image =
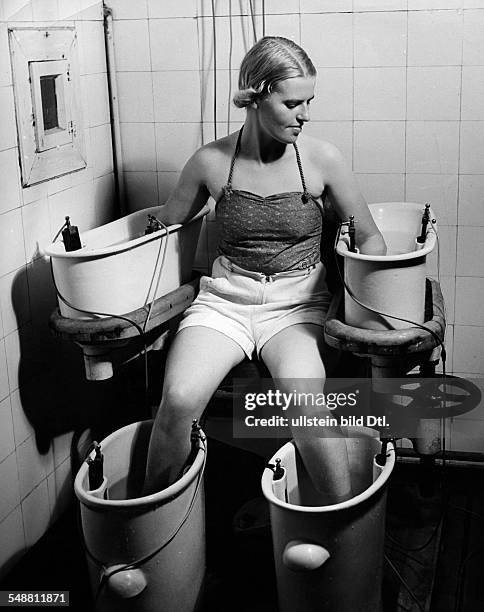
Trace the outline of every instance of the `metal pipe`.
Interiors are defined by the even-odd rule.
[[[103,3],[104,25],[104,36],[107,66],[107,74],[109,97],[111,131],[113,146],[113,151],[114,171],[116,183],[116,194],[120,215],[123,216],[127,214],[125,193],[123,157],[121,143],[121,137],[119,107],[116,78],[116,71],[114,50],[113,21],[112,9]]]

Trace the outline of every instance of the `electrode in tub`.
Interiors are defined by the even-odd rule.
[[[82,248],[78,227],[71,225],[69,216],[65,216],[65,229],[63,229],[62,234],[65,250],[68,252],[78,250]]]

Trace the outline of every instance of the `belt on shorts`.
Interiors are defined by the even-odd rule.
[[[265,274],[265,273],[247,270],[233,263],[225,256],[220,256],[219,260],[222,266],[232,272],[249,277],[262,282],[272,282],[278,278],[296,277],[308,275],[316,268],[317,263],[312,264],[306,268],[290,270],[271,274]]]

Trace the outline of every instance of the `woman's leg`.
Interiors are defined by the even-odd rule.
[[[162,400],[155,419],[149,447],[144,492],[148,494],[160,490],[173,483],[179,475],[189,455],[190,449],[190,435],[192,420],[200,417],[214,392],[227,373],[236,365],[244,359],[245,353],[237,343],[225,335],[211,328],[199,326],[184,328],[176,335],[167,359]]]
[[[295,390],[299,393],[319,394],[323,393],[326,374],[322,356],[324,352],[323,332],[320,326],[308,322],[291,326],[274,335],[262,348],[261,355],[278,387],[283,392],[290,393]],[[303,427],[291,429],[299,452],[314,485],[326,498],[325,503],[337,503],[352,497],[347,450],[344,434],[339,428],[321,428],[320,432],[323,437],[308,436],[308,430]],[[295,408],[295,413],[309,416],[330,417],[332,412],[324,407],[299,404]]]

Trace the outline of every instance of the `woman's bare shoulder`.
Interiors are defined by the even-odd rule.
[[[305,134],[304,142],[304,146],[311,161],[320,167],[326,167],[329,165],[337,163],[344,163],[343,155],[336,145],[328,141],[322,140]]]
[[[199,148],[194,154],[190,160],[191,163],[197,166],[201,169],[212,169],[224,163],[224,161],[231,158],[235,148],[237,137],[237,131],[228,135],[208,143]]]

